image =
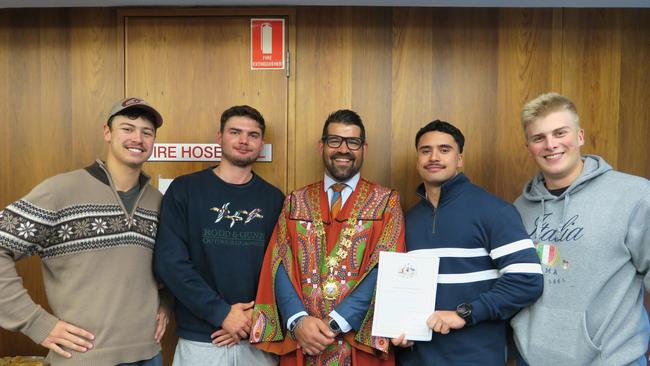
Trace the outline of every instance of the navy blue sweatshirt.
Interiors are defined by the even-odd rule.
[[[175,296],[175,316],[178,335],[185,339],[203,342],[211,342],[210,334],[219,329],[232,304],[249,302],[255,299],[264,253],[281,209],[284,197],[281,191],[254,174],[248,183],[240,185],[229,184],[223,181],[210,169],[175,178],[162,200],[160,225],[154,249],[154,267],[156,275]]]
[[[506,321],[522,308],[531,304],[542,294],[543,280],[539,259],[519,216],[514,207],[470,182],[464,174],[460,173],[442,185],[438,207],[434,207],[426,198],[423,184],[417,190],[422,200],[407,212],[406,219],[406,245],[408,251],[421,250],[430,250],[440,257],[440,264],[435,309],[440,310],[455,310],[460,303],[470,303],[473,309],[471,324],[445,335],[434,332],[431,342],[415,342],[414,347],[396,351],[398,365],[506,365]]]

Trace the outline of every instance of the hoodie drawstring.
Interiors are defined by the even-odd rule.
[[[569,193],[565,193],[563,200],[563,208],[560,219],[555,229],[552,240],[556,243],[562,238],[558,238],[558,235],[561,234],[561,230],[563,226],[566,221],[568,209],[569,209],[570,197]],[[540,232],[544,225],[546,218],[545,203],[545,199],[541,197],[541,211],[540,222],[535,230],[535,234],[533,238],[535,245],[541,241]]]
[[[535,229],[535,234],[533,238],[534,245],[536,245],[540,242],[540,238],[539,234],[544,225],[544,222],[546,218],[545,211],[545,202],[544,198],[541,198],[541,216],[539,216],[539,220],[538,221],[537,226]]]

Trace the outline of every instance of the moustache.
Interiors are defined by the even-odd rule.
[[[429,164],[425,165],[425,168],[430,168],[434,167],[435,168],[439,168],[444,169],[445,167],[444,165],[436,163],[431,163],[433,164]]]

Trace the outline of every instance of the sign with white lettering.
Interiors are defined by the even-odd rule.
[[[155,143],[153,153],[148,161],[152,162],[159,161],[221,161],[221,147],[219,144],[199,143]],[[272,144],[265,144],[257,160],[259,162],[272,162]]]
[[[251,19],[251,70],[270,69],[285,69],[285,58],[284,19]]]

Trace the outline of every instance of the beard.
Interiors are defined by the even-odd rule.
[[[358,173],[363,163],[363,155],[357,160],[354,155],[349,153],[348,154],[336,153],[328,157],[323,154],[323,162],[330,177],[331,177],[340,182],[346,181]],[[336,166],[333,161],[338,158],[346,158],[351,160],[351,166]]]
[[[255,155],[250,157],[246,157],[242,158],[233,156],[230,152],[225,150],[226,149],[222,149],[222,159],[226,160],[232,164],[239,167],[246,167],[251,165],[257,160],[258,156],[259,155]]]

